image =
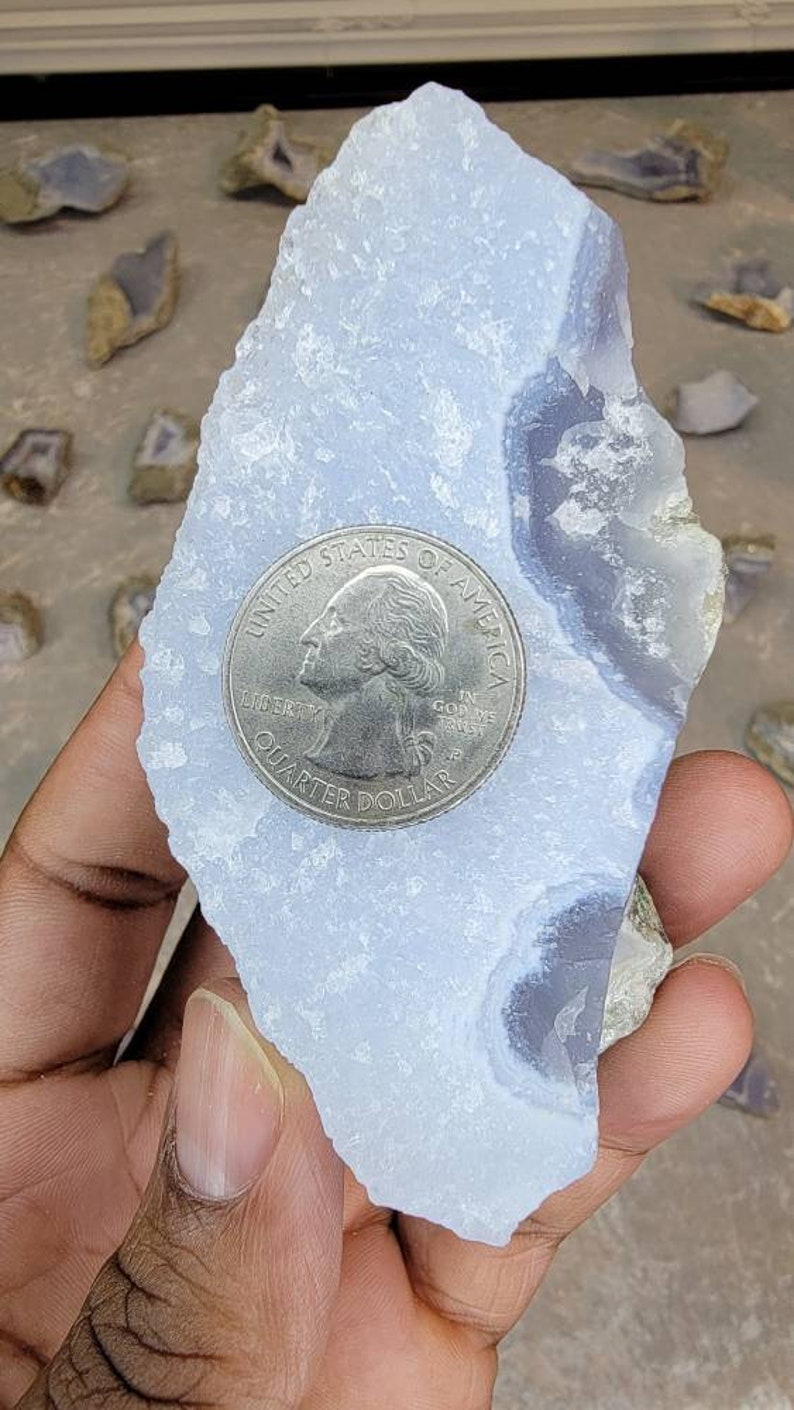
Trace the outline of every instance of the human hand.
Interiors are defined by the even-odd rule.
[[[601,1146],[595,1169],[528,1218],[505,1250],[462,1241],[444,1229],[372,1206],[325,1139],[305,1083],[273,1049],[256,1038],[230,957],[199,916],[192,921],[135,1042],[115,1066],[117,1047],[134,1020],[184,874],[171,857],[133,746],[140,722],[139,651],[133,648],[42,784],[17,826],[0,865],[0,1404],[39,1407],[165,1405],[266,1410],[480,1410],[490,1405],[498,1342],[528,1305],[562,1240],[621,1186],[651,1148],[718,1098],[745,1060],[751,1040],[751,1013],[735,973],[711,957],[695,956],[668,976],[642,1029],[613,1048],[600,1062]],[[777,868],[792,841],[792,812],[771,776],[747,759],[723,753],[692,755],[673,764],[641,868],[674,944],[686,944],[752,893]]]

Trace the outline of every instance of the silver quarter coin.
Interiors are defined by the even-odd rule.
[[[361,525],[339,529],[303,542],[264,571],[239,608],[228,637],[223,668],[224,697],[231,729],[244,758],[264,784],[291,806],[333,825],[372,829],[407,825],[434,817],[466,799],[498,765],[514,736],[524,700],[525,668],[523,645],[512,611],[495,583],[468,555],[435,536],[402,527]]]

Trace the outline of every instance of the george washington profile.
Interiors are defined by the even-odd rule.
[[[345,777],[414,776],[430,763],[436,739],[431,729],[417,729],[417,698],[438,693],[445,678],[444,658],[449,635],[446,607],[436,589],[406,568],[388,565],[365,569],[336,592],[299,640],[307,649],[298,679],[326,704],[321,734],[306,752],[306,757]]]

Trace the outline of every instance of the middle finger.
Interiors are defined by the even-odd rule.
[[[744,756],[726,751],[700,751],[678,758],[671,766],[661,794],[658,810],[640,867],[671,942],[677,947],[689,943],[730,913],[772,875],[787,854],[792,840],[792,814],[784,793],[766,769]]]

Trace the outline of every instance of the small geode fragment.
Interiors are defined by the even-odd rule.
[[[0,460],[0,483],[7,494],[16,499],[29,504],[45,505],[54,498],[69,473],[71,466],[72,434],[68,431],[30,428],[22,431]]]
[[[304,202],[317,175],[330,159],[330,152],[315,143],[288,134],[283,116],[272,105],[261,105],[252,115],[247,128],[240,136],[236,149],[221,170],[221,187],[225,194],[236,196],[248,191],[272,187],[296,202]]]
[[[0,665],[15,664],[37,653],[43,642],[44,633],[41,612],[27,596],[19,592],[0,592]]]
[[[656,990],[669,970],[673,960],[673,948],[667,937],[649,891],[642,878],[637,875],[625,916],[618,934],[612,960],[605,1002],[599,1054],[637,1029],[645,1020],[650,1010]]]
[[[741,424],[760,400],[730,371],[718,370],[698,381],[681,383],[675,388],[671,400],[671,420],[676,429],[683,433],[695,435],[710,435],[733,429]]]
[[[658,202],[701,201],[709,199],[714,193],[727,156],[729,145],[725,139],[679,118],[665,132],[651,136],[643,147],[627,152],[614,152],[607,150],[588,150],[577,159],[572,168],[573,179],[585,186],[606,187],[634,197]]]
[[[112,644],[116,657],[120,658],[135,638],[141,623],[152,607],[157,587],[157,578],[147,574],[129,577],[119,585],[111,601],[109,615]]]
[[[748,1061],[720,1099],[721,1104],[732,1107],[757,1117],[769,1118],[777,1114],[780,1109],[780,1100],[776,1082],[766,1062],[757,1050],[753,1049]]]
[[[31,223],[54,216],[64,208],[87,214],[99,214],[109,209],[118,202],[129,184],[130,166],[128,158],[116,150],[90,144],[78,144],[56,148],[42,156],[20,161],[16,165],[0,169],[0,219],[8,224]]]
[[[167,231],[151,239],[144,249],[118,255],[109,272],[100,276],[89,295],[87,312],[86,343],[87,357],[90,364],[97,367],[108,361],[118,350],[130,346],[166,325],[174,314],[179,287],[178,246],[174,235]]]
[[[723,621],[728,624],[732,623],[755,595],[761,582],[772,566],[776,544],[774,536],[770,534],[762,534],[754,537],[738,535],[730,535],[723,538],[722,543],[727,572]]]
[[[199,426],[190,418],[178,412],[160,409],[154,412],[135,455],[129,493],[132,500],[138,504],[173,503],[184,501],[189,493],[195,476],[199,438]]]
[[[748,749],[757,760],[768,768],[785,784],[794,787],[794,700],[760,706],[752,716],[745,734],[745,741]]]
[[[696,296],[697,302],[711,311],[742,322],[751,329],[774,332],[784,332],[790,327],[794,313],[794,290],[771,271],[768,259],[759,256],[738,261],[729,269],[725,280],[701,288]]]

